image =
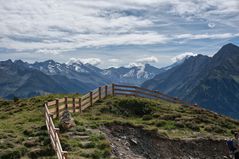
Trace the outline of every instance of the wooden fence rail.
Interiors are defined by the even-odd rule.
[[[73,113],[77,113],[75,112],[81,113],[87,108],[91,106],[96,102],[110,95],[115,96],[119,95],[130,96],[140,97],[154,99],[162,99],[171,102],[176,103],[187,104],[177,98],[166,95],[157,91],[151,90],[144,88],[136,86],[132,86],[115,84],[110,84],[112,85],[108,85],[100,87],[78,98],[70,98],[66,97],[45,103],[45,120],[48,131],[51,141],[53,147],[57,155],[58,159],[67,159],[67,152],[62,150],[62,149],[59,137],[59,129],[54,127],[53,118],[59,118],[64,111],[66,109]]]
[[[62,150],[62,148],[59,137],[59,128],[56,128],[53,122],[52,116],[53,115],[49,112],[47,103],[44,104],[45,108],[45,119],[46,125],[48,132],[53,148],[55,151],[58,158],[59,159],[67,159],[67,152]]]
[[[53,118],[59,118],[63,112],[67,109],[71,112],[75,113],[77,112],[82,113],[82,111],[91,106],[97,101],[106,97],[109,95],[112,95],[112,85],[107,85],[98,88],[84,95],[79,98],[70,98],[66,97],[59,99],[58,98],[53,101],[46,102],[44,105],[45,110],[44,113],[45,117],[45,121],[48,132],[53,148],[55,151],[58,159],[68,159],[67,156],[68,152],[67,151],[63,151],[60,140],[59,135],[59,128],[56,128],[53,121]]]

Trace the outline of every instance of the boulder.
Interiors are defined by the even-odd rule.
[[[65,130],[71,129],[69,128],[75,127],[76,124],[75,124],[74,120],[71,115],[69,111],[66,109],[63,113],[60,118],[60,126],[62,130],[63,128],[63,132]]]

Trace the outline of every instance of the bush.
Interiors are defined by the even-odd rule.
[[[214,125],[209,125],[211,126],[206,126],[204,130],[208,132],[220,133],[218,134],[222,133],[226,133],[224,132],[226,131],[218,126]]]
[[[19,158],[25,154],[27,150],[26,148],[22,146],[23,147],[17,147],[13,149],[7,149],[0,152],[0,158],[3,159],[14,159]]]
[[[150,120],[154,118],[150,115],[145,115],[141,118],[144,120]]]
[[[194,122],[186,122],[185,125],[186,127],[194,131],[200,131],[200,127]]]
[[[182,116],[179,114],[166,114],[162,116],[159,118],[166,120],[176,120],[174,119],[179,118]]]
[[[122,98],[117,101],[110,102],[106,105],[108,106],[100,109],[102,110],[99,110],[103,113],[106,112],[113,113],[119,115],[130,116],[134,116],[143,117],[144,115],[148,115],[152,114],[154,110],[153,107],[154,103],[148,101],[144,99],[128,98]]]
[[[176,127],[180,128],[184,128],[185,126],[185,124],[181,121],[177,121],[175,124]]]
[[[154,118],[159,118],[160,116],[161,115],[157,113],[152,115]]]
[[[106,141],[101,141],[97,146],[98,148],[102,150],[108,148],[110,148],[110,144]]]
[[[80,147],[83,148],[94,148],[95,147],[95,143],[93,142],[88,142],[90,143],[81,144]]]
[[[200,114],[196,116],[194,120],[195,122],[199,124],[200,123],[211,123],[212,122],[208,117],[208,116],[204,114]]]
[[[55,153],[52,148],[48,147],[44,148],[37,148],[33,149],[28,153],[28,157],[32,159],[35,159],[43,156],[54,155]]]
[[[164,127],[162,126],[166,125],[166,121],[162,120],[158,120],[160,121],[157,121],[155,125],[158,127]]]

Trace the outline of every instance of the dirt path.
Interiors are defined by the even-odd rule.
[[[111,143],[113,151],[113,155],[117,158],[122,159],[221,159],[225,158],[226,154],[227,148],[224,141],[212,140],[205,139],[185,140],[172,140],[164,137],[152,132],[147,132],[139,128],[134,128],[130,126],[121,126],[116,125],[112,126],[104,127],[101,130],[107,135],[108,139]]]

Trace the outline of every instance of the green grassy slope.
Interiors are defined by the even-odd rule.
[[[231,137],[231,131],[238,129],[239,122],[226,117],[220,116],[202,109],[194,107],[182,106],[183,105],[169,103],[161,100],[152,100],[139,98],[119,97],[109,97],[104,100],[97,102],[94,106],[89,108],[81,115],[77,113],[73,115],[76,123],[76,127],[67,132],[61,132],[61,138],[63,149],[69,151],[69,158],[110,158],[111,147],[104,134],[100,132],[100,127],[109,124],[125,124],[135,126],[147,130],[151,130],[172,138],[188,139],[189,138],[217,138],[219,139]],[[0,100],[0,159],[20,158],[24,159],[33,158],[56,158],[54,152],[51,147],[44,121],[43,110],[43,101],[52,100],[57,97],[60,98],[64,95],[51,95],[47,96],[41,96],[28,99],[22,99],[16,102]],[[55,120],[57,126],[58,128],[58,120]],[[67,95],[71,97],[78,95]]]
[[[239,122],[230,118],[223,116],[218,115],[203,109],[196,107],[192,107],[186,106],[179,104],[175,104],[171,103],[161,100],[154,100],[131,97],[114,97],[112,98],[108,98],[98,103],[84,112],[82,116],[77,115],[75,118],[79,124],[95,127],[108,123],[119,123],[128,124],[141,127],[145,129],[154,130],[160,132],[164,134],[170,138],[192,138],[201,137],[226,138],[232,136],[231,131],[239,129]]]
[[[43,106],[44,101],[51,100],[57,97],[63,97],[63,95],[51,95],[47,96],[41,96],[28,99],[23,99],[16,101],[8,101],[0,100],[0,158],[2,159],[31,158],[54,158],[55,154],[51,147],[50,142],[45,125],[44,121]]]

